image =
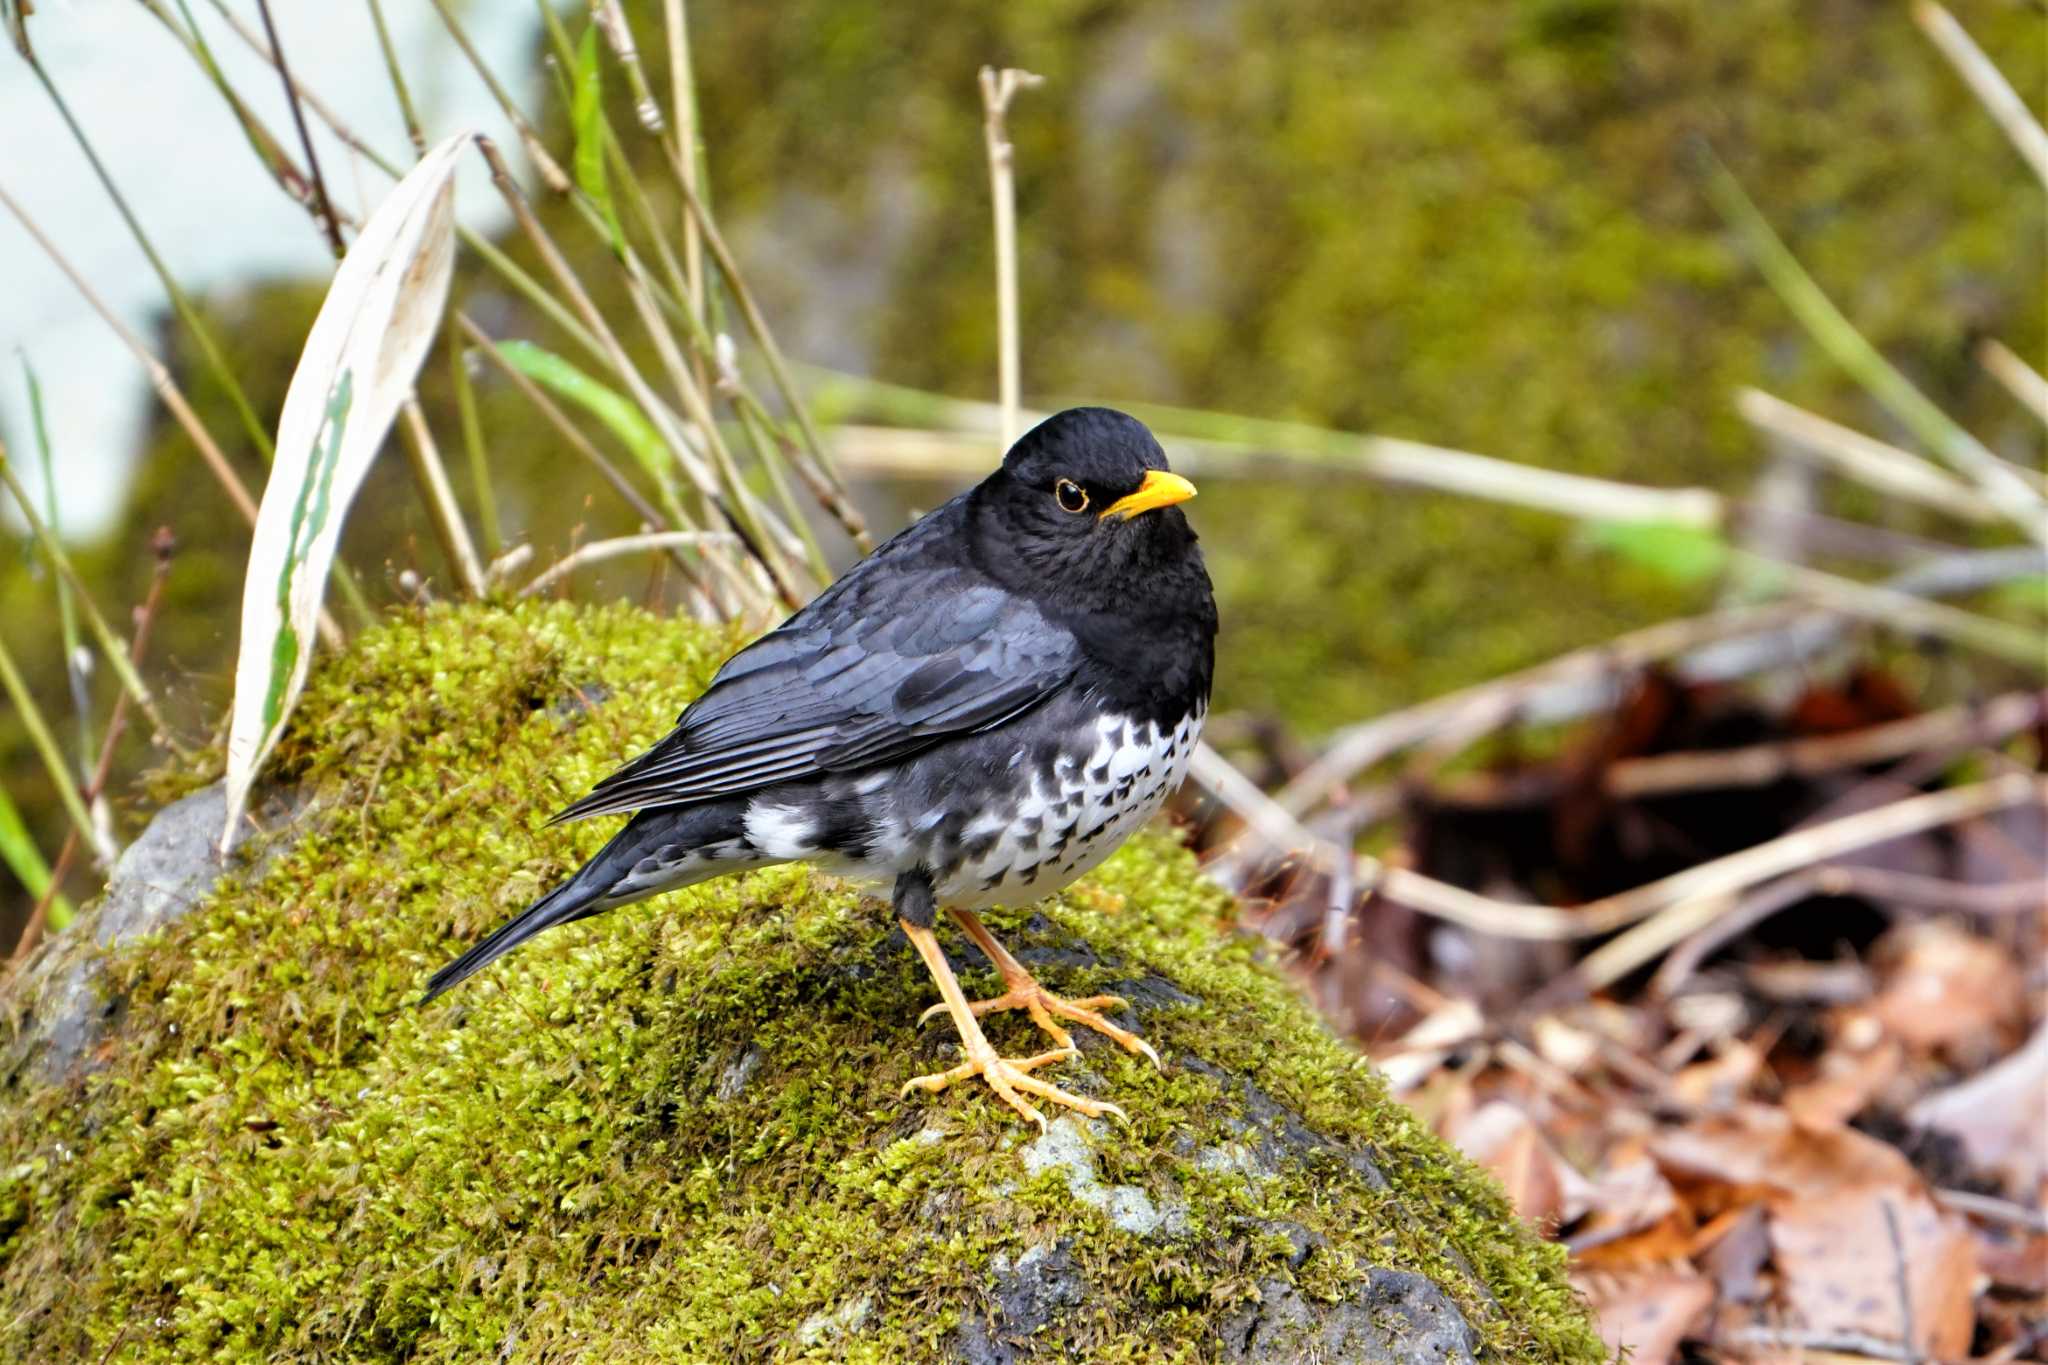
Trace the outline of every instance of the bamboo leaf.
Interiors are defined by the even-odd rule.
[[[452,273],[454,243],[453,178],[459,155],[473,135],[463,132],[435,146],[376,209],[341,262],[288,388],[278,426],[277,454],[258,513],[246,579],[227,764],[228,817],[221,844],[227,849],[260,765],[275,743],[305,680],[321,599],[351,501],[382,444],[439,329]]]
[[[655,427],[634,403],[563,358],[531,342],[513,339],[496,343],[498,351],[517,371],[589,413],[613,433],[652,476],[665,482],[669,463],[668,449]]]
[[[602,82],[596,25],[586,26],[578,47],[571,110],[575,141],[573,169],[578,187],[591,199],[604,219],[614,254],[624,254],[623,233],[610,190],[605,165],[605,126],[602,107]]]

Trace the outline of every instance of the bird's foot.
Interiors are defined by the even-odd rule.
[[[1110,1022],[1097,1011],[1109,1007],[1128,1007],[1128,1000],[1108,993],[1071,1001],[1045,990],[1033,977],[1020,971],[1016,974],[1005,973],[1006,991],[1000,996],[969,1003],[969,1008],[977,1019],[989,1013],[1013,1009],[1026,1009],[1036,1025],[1057,1043],[1059,1048],[1071,1053],[1075,1049],[1069,1032],[1054,1020],[1054,1015],[1069,1020],[1109,1037],[1130,1052],[1147,1057],[1163,1071],[1163,1066],[1155,1050],[1141,1037]],[[920,1024],[947,1010],[942,1003],[927,1010],[920,1020]]]
[[[947,1071],[916,1077],[905,1084],[901,1093],[906,1095],[914,1089],[935,1093],[961,1080],[980,1075],[1006,1104],[1036,1124],[1041,1132],[1047,1127],[1044,1115],[1018,1092],[1024,1092],[1095,1118],[1109,1113],[1127,1121],[1124,1111],[1116,1105],[1072,1094],[1028,1074],[1039,1068],[1076,1055],[1071,1045],[1024,1059],[1001,1058],[983,1038],[971,1037],[962,1039],[968,1059]]]

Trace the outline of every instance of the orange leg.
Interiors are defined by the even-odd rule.
[[[1107,1006],[1128,1006],[1128,1002],[1115,995],[1101,995],[1070,1001],[1046,991],[970,911],[949,908],[949,913],[989,958],[1003,978],[1007,990],[1000,996],[968,1004],[973,1016],[1009,1009],[1024,1008],[1038,1027],[1051,1036],[1062,1049],[1073,1049],[1071,1035],[1053,1019],[1054,1015],[1076,1022],[1113,1039],[1131,1053],[1142,1055],[1163,1069],[1156,1052],[1144,1039],[1107,1021],[1098,1011]],[[942,1007],[936,1006],[926,1012],[920,1023],[934,1016]]]
[[[903,1094],[917,1088],[934,1093],[977,1074],[986,1080],[1004,1102],[1044,1130],[1046,1122],[1042,1114],[1017,1092],[1024,1092],[1094,1117],[1109,1114],[1125,1119],[1125,1113],[1115,1105],[1070,1094],[1027,1073],[1075,1054],[1071,1045],[1033,1057],[1016,1060],[1001,1058],[987,1041],[932,931],[899,919],[902,928],[934,977],[942,996],[942,1004],[934,1008],[949,1012],[961,1037],[967,1060],[947,1071],[914,1078],[903,1087]]]

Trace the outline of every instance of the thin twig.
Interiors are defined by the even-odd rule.
[[[1933,1199],[1940,1205],[1983,1221],[1999,1223],[2023,1229],[2036,1235],[2048,1235],[2048,1212],[2012,1201],[1968,1191],[1937,1188],[1931,1191]]]
[[[1783,603],[1661,623],[1601,644],[1577,650],[1519,672],[1473,686],[1339,730],[1323,753],[1276,794],[1278,803],[1293,814],[1302,814],[1341,784],[1394,753],[1450,728],[1474,738],[1549,699],[1545,696],[1568,688],[1579,698],[1566,707],[1544,706],[1548,718],[1559,719],[1602,704],[1619,690],[1612,679],[1711,642],[1783,627],[1801,614]],[[1596,693],[1587,692],[1589,684],[1601,684]]]
[[[1706,190],[1710,199],[1746,242],[1752,260],[1780,298],[1818,344],[1874,398],[1913,432],[1917,439],[1976,485],[2024,535],[2038,543],[2048,544],[2048,502],[2021,477],[1931,401],[1863,336],[1810,276],[1754,204],[1729,170],[1708,151],[1704,156]]]
[[[393,87],[403,121],[417,157],[424,157],[428,148],[424,128],[413,104],[408,86],[388,29],[381,0],[367,0],[387,75]]]
[[[591,563],[651,550],[665,550],[716,543],[736,543],[739,537],[727,532],[657,532],[596,541],[579,547],[538,575],[518,591],[521,598],[538,595],[579,568]]]
[[[632,361],[553,239],[542,226],[492,140],[480,136],[477,144],[491,170],[493,181],[512,210],[521,229],[538,252],[589,331],[602,345],[608,364],[664,439],[677,463],[704,496],[706,511],[718,516],[719,479],[715,473],[694,450],[673,413],[660,401]],[[716,563],[722,572],[707,586],[724,591],[720,606],[728,614],[738,614],[750,594],[754,608],[765,613],[768,607],[765,595],[735,561],[706,557],[708,563]]]
[[[1820,736],[1719,751],[1681,752],[1625,760],[1610,767],[1602,781],[1608,795],[1626,799],[1708,788],[1764,786],[1790,776],[1806,777],[1893,759],[1939,745],[1992,743],[2038,722],[2048,699],[2041,691],[2008,693],[1980,706],[1956,706],[1839,735]]]
[[[458,324],[480,354],[490,361],[536,407],[574,451],[592,465],[645,524],[659,527],[668,519],[641,495],[631,482],[584,434],[538,384],[511,363],[475,321],[465,313],[457,313]]]
[[[1005,450],[1020,434],[1020,360],[1014,188],[1014,148],[1007,135],[1006,118],[1010,103],[1018,91],[1043,85],[1043,78],[1021,69],[983,66],[978,74],[984,109],[984,132],[992,192],[995,258],[999,373],[999,400],[1002,416],[998,434]]]
[[[78,793],[76,779],[16,665],[11,652],[0,637],[0,687],[16,709],[33,746],[44,763],[61,802],[75,827],[73,833],[83,836],[96,851],[103,853],[93,821]],[[51,886],[58,884],[53,874]]]
[[[430,0],[444,25],[515,131],[548,188],[556,194],[568,194],[573,184],[549,153],[543,140],[473,45],[466,31],[446,0]]]
[[[1706,923],[1671,950],[1660,965],[1647,990],[1652,998],[1672,999],[1710,955],[1775,914],[1815,896],[1860,897],[1885,905],[1910,905],[1937,912],[1987,916],[2000,916],[2038,911],[2048,906],[2048,887],[2039,878],[1990,884],[1956,882],[1928,876],[1856,864],[1827,864],[1791,873],[1748,894],[1730,913]]]
[[[451,385],[455,393],[459,428],[462,436],[483,539],[482,554],[493,559],[504,552],[504,541],[481,423],[458,315],[451,309],[446,322],[446,337]]]
[[[804,448],[816,470],[816,474],[840,493],[840,500],[830,506],[863,553],[874,545],[856,508],[846,498],[845,480],[820,440],[800,391],[796,388],[787,363],[748,284],[699,191],[679,178],[679,188],[701,230],[705,243],[734,297],[767,366],[777,391],[795,421]]]
[[[131,662],[139,667],[145,657],[151,629],[159,611],[176,543],[168,527],[160,527],[151,540],[154,563],[151,583],[141,607],[135,613],[136,627],[130,653]],[[11,955],[10,964],[19,965],[33,949],[80,843],[75,829],[68,832],[59,852],[49,887],[37,901]],[[111,777],[116,747],[126,728],[128,697],[118,695],[84,796],[88,802],[96,800],[104,793]]]
[[[180,753],[185,752],[157,710],[152,694],[128,658],[127,651],[107,623],[60,542],[43,523],[31,499],[14,474],[4,443],[0,443],[0,480],[12,494],[23,517],[51,566],[72,586],[78,604],[118,680],[152,724],[160,741]]]
[[[1559,471],[1424,443],[1118,399],[1118,405],[1157,430],[1176,468],[1198,477],[1206,473],[1251,476],[1275,465],[1309,464],[1320,473],[1420,487],[1545,511],[1581,520],[1666,522],[1703,528],[1718,528],[1727,517],[1727,501],[1709,488],[1657,488]],[[829,380],[837,390],[906,419],[907,427],[840,426],[834,430],[834,456],[861,471],[921,476],[985,472],[990,456],[986,444],[959,436],[959,431],[986,432],[996,441],[1004,418],[1000,406],[948,398],[834,373]],[[1022,408],[1015,419],[1020,426],[1044,419],[1045,411]]]
[[[1930,0],[1921,0],[1914,7],[1915,21],[1952,64],[2039,179],[2048,185],[2048,134],[2000,72],[1944,7]]]
[[[101,185],[151,265],[179,317],[193,337],[208,365],[237,413],[249,438],[267,460],[274,458],[273,443],[222,352],[213,333],[158,252],[50,76],[39,61],[31,58],[29,64]]]
[[[290,72],[274,22],[268,0],[257,0],[257,5],[269,44],[275,56],[275,67],[282,81],[293,121],[299,136],[316,203],[317,217],[337,260],[345,255],[346,247],[309,132],[295,82]]]
[[[1809,1329],[1759,1324],[1730,1330],[1725,1338],[1730,1344],[1780,1349],[1846,1352],[1882,1361],[1907,1362],[1915,1358],[1900,1344],[1864,1333],[1844,1330]]]
[[[1280,803],[1298,816],[1367,768],[1414,744],[1451,734],[1468,744],[1513,719],[1545,725],[1570,720],[1615,704],[1634,670],[1680,655],[1673,669],[1692,683],[1725,681],[1810,658],[1829,646],[1844,628],[1835,614],[1782,602],[1663,623],[1337,731],[1323,752],[1277,793]],[[1895,592],[1929,597],[1982,590],[1999,583],[2048,574],[2048,555],[2036,547],[2006,547],[1992,550],[1963,552],[1904,570],[1880,585]]]
[[[670,69],[674,127],[677,146],[675,171],[687,195],[701,197],[697,115],[687,23],[683,0],[664,0],[664,19]],[[702,240],[696,215],[686,206],[681,216],[683,236],[683,264],[686,283],[686,306],[699,323],[705,320],[706,298]]]

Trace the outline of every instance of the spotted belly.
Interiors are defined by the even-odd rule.
[[[968,909],[1031,903],[1064,887],[1099,865],[1150,818],[1183,781],[1205,717],[1199,710],[1169,727],[1116,715],[1087,716],[1062,729],[1055,743],[1024,746],[998,732],[939,747],[909,762],[807,790],[765,793],[750,805],[745,824],[748,849],[764,860],[807,860],[838,874],[883,888],[902,872],[921,867],[930,872],[939,903]]]

